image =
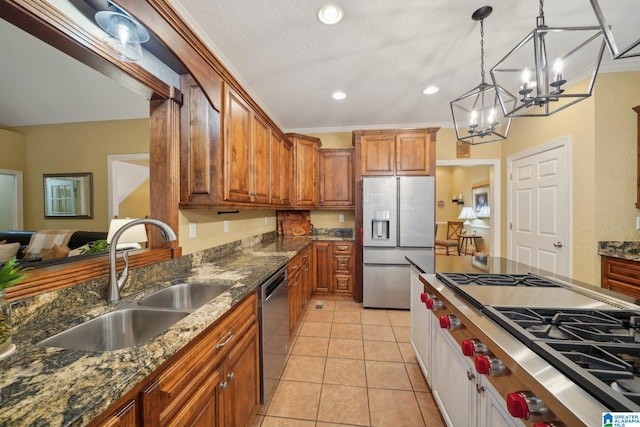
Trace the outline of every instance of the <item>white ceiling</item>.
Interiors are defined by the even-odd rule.
[[[490,4],[494,13],[485,20],[485,71],[490,82],[489,69],[533,29],[538,11],[538,1],[499,0],[488,3],[483,0],[332,0],[344,10],[344,20],[333,26],[322,25],[315,16],[325,0],[208,0],[168,0],[204,40],[272,118],[286,131],[315,132],[377,127],[452,126],[449,102],[480,83],[480,27],[470,16],[477,8]],[[146,116],[148,108],[142,98],[118,86],[106,78],[50,49],[43,49],[33,40],[25,49],[17,42],[0,44],[0,86],[1,100],[12,100],[9,106],[0,104],[0,124],[10,126]],[[598,25],[589,0],[557,0],[545,2],[546,23],[550,26]],[[622,15],[633,21],[634,29],[640,28],[638,0],[616,0]],[[612,60],[607,50],[601,71],[639,69],[637,59]],[[7,33],[7,23],[0,23],[0,40],[18,40],[17,36]],[[429,85],[438,85],[441,91],[431,96],[422,95],[422,90]],[[330,95],[338,89],[348,94],[344,101],[334,101]],[[48,95],[43,98],[30,95],[31,89]],[[11,71],[4,68],[16,64]]]

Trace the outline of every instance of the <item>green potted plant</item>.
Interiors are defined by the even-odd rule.
[[[4,264],[0,269],[0,355],[10,351],[13,348],[12,343],[12,335],[11,308],[5,297],[6,289],[23,281],[28,276],[24,272],[23,267],[17,263],[16,257],[13,257]]]

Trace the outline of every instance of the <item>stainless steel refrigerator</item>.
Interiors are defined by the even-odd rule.
[[[363,177],[363,307],[410,309],[410,265],[405,256],[412,254],[426,256],[434,261],[435,193],[435,177]],[[433,273],[433,262],[430,267]]]

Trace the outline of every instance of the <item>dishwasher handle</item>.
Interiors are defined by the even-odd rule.
[[[284,284],[287,284],[288,280],[287,270],[286,267],[283,267],[269,279],[261,285],[261,301],[268,301],[270,297],[274,294],[277,289]]]

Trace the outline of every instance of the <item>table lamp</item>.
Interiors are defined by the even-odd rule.
[[[477,217],[472,207],[463,207],[460,212],[458,219],[460,219],[465,220],[464,225],[465,227],[470,225],[471,224],[470,220],[474,220],[478,218]],[[464,231],[465,235],[466,233],[466,228]]]
[[[143,243],[148,241],[146,230],[144,224],[140,224],[130,228],[123,233],[118,240],[117,249],[140,249],[141,247],[140,243]],[[128,218],[124,219],[113,218],[111,221],[107,237],[107,242],[110,244],[114,235],[121,227],[135,219]]]

